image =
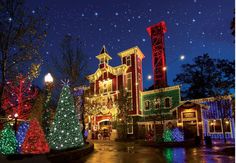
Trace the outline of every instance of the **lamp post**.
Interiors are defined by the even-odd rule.
[[[51,74],[49,73],[45,75],[44,80],[46,87],[51,86],[52,86],[54,78],[53,80],[53,78]]]
[[[50,117],[50,111],[48,106],[51,99],[51,91],[53,87],[53,78],[51,74],[49,73],[47,74],[46,74],[44,78],[45,86],[45,94],[46,98],[44,102],[44,110],[42,119],[42,123],[44,131],[47,137],[49,131]]]
[[[18,114],[16,113],[15,112],[14,117],[15,122],[14,123],[15,135],[17,134],[17,122]]]

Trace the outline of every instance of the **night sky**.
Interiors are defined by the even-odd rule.
[[[60,42],[65,34],[70,34],[73,36],[79,36],[83,44],[83,50],[89,59],[90,72],[94,73],[98,67],[98,60],[94,57],[98,55],[103,45],[105,45],[112,59],[110,65],[115,66],[120,64],[120,59],[117,55],[117,53],[137,45],[145,55],[143,62],[143,70],[144,88],[149,86],[154,82],[147,79],[148,74],[152,75],[151,58],[151,42],[146,29],[148,26],[153,25],[163,20],[167,23],[167,32],[165,35],[165,39],[168,79],[168,84],[173,86],[173,80],[180,71],[181,64],[192,62],[193,58],[204,53],[209,53],[210,57],[234,60],[234,38],[231,34],[230,27],[230,23],[234,15],[234,0],[181,0],[116,0],[35,0],[33,1],[27,1],[33,15],[36,7],[48,7],[47,19],[48,35],[45,46],[42,51],[44,58],[44,63],[42,67],[42,72],[39,81],[41,83],[43,77],[51,68],[50,55],[60,55]],[[185,55],[185,61],[179,61],[180,55]]]

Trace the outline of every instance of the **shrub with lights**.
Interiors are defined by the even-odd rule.
[[[68,84],[64,84],[60,97],[57,108],[54,120],[51,126],[49,136],[48,138],[51,149],[58,150],[60,150],[72,148],[78,148],[84,145],[83,137],[81,132],[80,125],[78,118],[77,118],[75,109],[73,96],[71,93],[70,88]]]
[[[183,132],[180,131],[179,128],[175,127],[177,128],[171,129],[169,129],[169,128],[165,130],[163,134],[163,138],[164,142],[180,142],[184,141],[184,137]]]
[[[4,127],[4,128],[0,133],[0,152],[3,154],[9,155],[10,154],[15,154],[17,149],[17,141],[16,139],[14,130],[13,130],[11,125],[10,124],[6,124]]]

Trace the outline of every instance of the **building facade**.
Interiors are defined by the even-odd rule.
[[[96,57],[99,61],[98,68],[95,73],[88,76],[89,83],[90,83],[86,97],[87,101],[86,109],[89,116],[88,124],[92,130],[97,130],[102,129],[107,124],[112,124],[112,122],[117,121],[117,116],[119,112],[117,101],[120,97],[120,93],[124,90],[128,94],[127,99],[129,102],[129,107],[128,111],[129,119],[127,127],[127,133],[129,137],[144,139],[147,133],[155,128],[157,132],[156,135],[161,138],[164,130],[171,125],[179,128],[183,131],[185,139],[190,139],[198,136],[202,138],[205,136],[210,136],[217,139],[222,139],[225,131],[225,134],[228,139],[232,139],[235,137],[234,132],[234,119],[232,115],[231,95],[218,100],[215,98],[195,99],[187,101],[181,101],[180,85],[145,91],[143,90],[142,63],[144,55],[138,47],[134,47],[118,53],[121,61],[120,65],[114,67],[108,64],[111,59],[112,59],[104,46],[101,51]]]

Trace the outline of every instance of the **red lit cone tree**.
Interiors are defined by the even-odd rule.
[[[24,141],[21,148],[23,154],[37,154],[48,153],[50,151],[49,146],[45,137],[45,135],[39,123],[36,119],[32,119],[30,122],[30,125],[28,130]]]

